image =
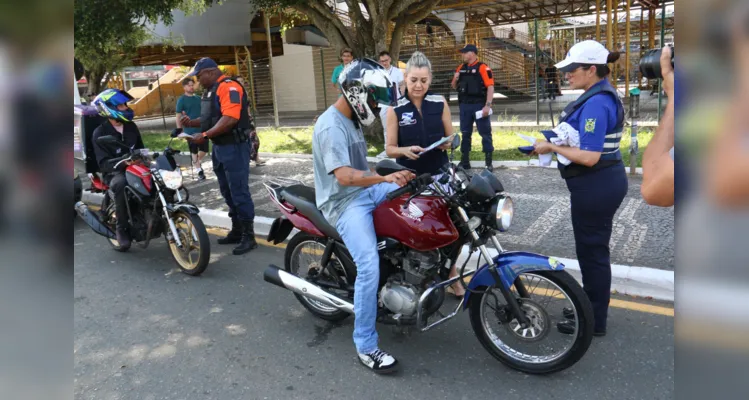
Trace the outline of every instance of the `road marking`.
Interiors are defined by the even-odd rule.
[[[616,299],[610,299],[610,307],[630,310],[638,312],[674,317],[674,307],[669,307],[659,306],[632,301]],[[262,238],[256,238],[259,245],[280,249],[286,249],[286,243],[275,244],[275,245]],[[208,233],[217,236],[223,236],[227,234],[229,230],[217,228],[207,228]],[[464,280],[468,283],[470,280],[470,276]]]

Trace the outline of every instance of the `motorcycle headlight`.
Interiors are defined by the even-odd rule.
[[[497,199],[494,204],[492,208],[493,213],[495,217],[495,228],[501,232],[508,230],[511,225],[514,212],[513,202],[510,197],[503,197]]]
[[[179,169],[172,171],[160,169],[159,172],[164,183],[167,188],[173,190],[177,190],[181,187],[183,182],[183,178]]]

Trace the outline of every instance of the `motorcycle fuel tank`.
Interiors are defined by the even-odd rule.
[[[132,188],[139,194],[147,197],[150,196],[152,188],[151,174],[150,169],[144,166],[135,164],[137,165],[129,165],[126,170],[126,177],[128,185]]]
[[[443,199],[439,197],[425,196],[416,197],[405,207],[408,196],[406,195],[399,198],[382,203],[373,213],[377,237],[389,237],[399,241],[408,247],[418,251],[429,251],[444,247],[458,240],[459,233],[449,216],[448,207]]]

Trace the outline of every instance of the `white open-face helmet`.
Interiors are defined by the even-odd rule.
[[[346,66],[340,75],[338,80],[342,93],[352,108],[359,122],[365,126],[370,126],[379,116],[380,107],[393,105],[397,99],[395,85],[391,83],[388,74],[380,64],[371,59],[356,59]]]

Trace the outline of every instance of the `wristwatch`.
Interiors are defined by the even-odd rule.
[[[491,102],[487,102],[485,105],[485,106],[490,107],[492,106],[492,103]]]
[[[202,137],[205,139],[209,139],[208,135],[207,137],[207,132],[202,132]]]

